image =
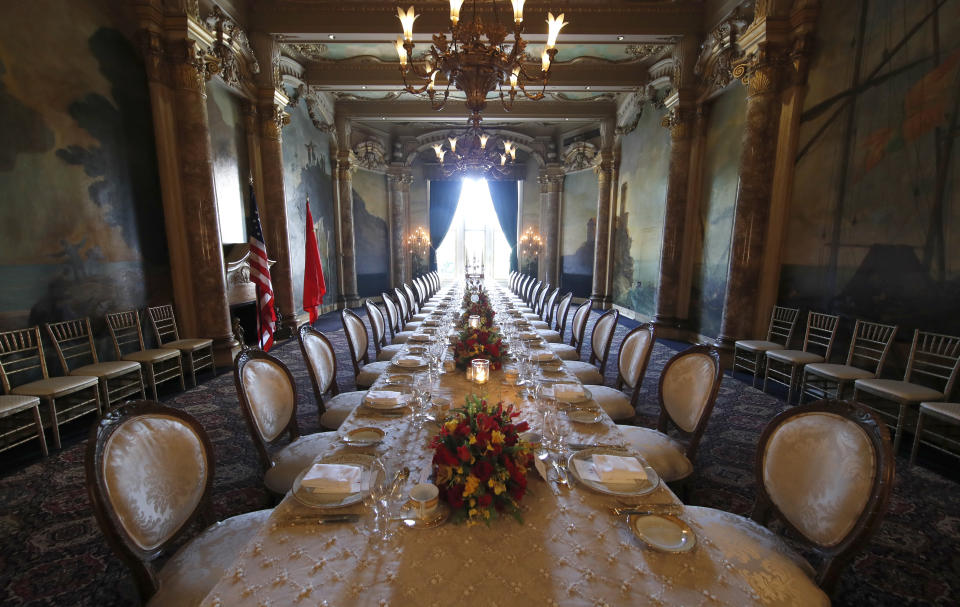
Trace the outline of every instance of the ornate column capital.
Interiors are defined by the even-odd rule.
[[[289,124],[290,119],[289,114],[285,113],[282,106],[275,104],[264,104],[259,106],[258,111],[260,120],[261,136],[265,138],[280,140],[283,125]]]
[[[661,126],[670,129],[672,139],[685,139],[690,137],[692,133],[692,126],[695,120],[696,112],[692,110],[675,106],[670,108],[661,120]]]
[[[541,186],[562,185],[564,177],[564,174],[561,169],[541,169],[538,176],[538,182]]]
[[[387,172],[387,178],[389,183],[392,184],[410,186],[413,182],[413,177],[412,173],[408,171],[402,172]]]
[[[163,55],[169,68],[171,86],[175,88],[199,93],[205,96],[205,83],[211,76],[207,68],[207,64],[204,60],[204,52],[194,40],[186,39],[167,43]]]
[[[732,73],[733,77],[738,79],[748,87],[748,96],[771,94],[778,92],[784,81],[784,70],[790,65],[788,54],[766,42],[758,45],[757,50],[743,58],[734,65]]]
[[[144,60],[148,81],[155,82],[166,83],[166,78],[163,70],[164,54],[164,49],[163,40],[161,36],[158,32],[146,29],[140,29],[136,34],[136,41],[142,57]]]

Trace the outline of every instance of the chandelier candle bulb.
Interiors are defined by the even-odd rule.
[[[541,58],[542,60],[542,68],[541,68],[544,73],[548,72],[550,67],[550,58],[547,50],[544,50]]]
[[[456,153],[456,147],[457,139],[453,137],[449,138],[448,139],[448,140],[450,147],[451,152]]]
[[[564,17],[563,12],[556,18],[550,13],[548,13],[548,38],[546,46],[546,49],[554,49],[560,31],[567,23],[563,21]]]
[[[415,14],[413,6],[410,6],[407,12],[404,12],[402,8],[398,7],[397,9],[398,13],[398,17],[402,25],[404,34],[404,39],[407,41],[412,41],[413,37],[413,31],[412,33],[413,23],[420,16]]]
[[[481,149],[485,149],[486,148],[486,144],[489,136],[485,134],[483,134],[479,137],[480,141],[480,145]]]
[[[452,25],[456,26],[459,21],[460,10],[464,0],[450,0],[450,17]]]
[[[398,37],[398,38],[395,44],[401,66],[401,68],[406,68],[407,64],[407,55],[404,46],[402,37]]]
[[[526,0],[512,0],[512,3],[514,11],[514,19],[515,23],[520,24],[523,20],[523,7]]]

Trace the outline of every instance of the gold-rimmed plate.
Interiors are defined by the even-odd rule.
[[[341,440],[348,445],[360,447],[367,447],[379,444],[383,439],[385,435],[384,431],[379,428],[373,427],[360,427],[349,431],[341,436]]]
[[[596,424],[603,420],[603,411],[599,408],[571,408],[565,412],[567,416],[573,422],[585,424]]]
[[[570,404],[575,404],[587,402],[592,400],[593,396],[589,389],[584,386],[582,395],[563,398],[558,398],[554,393],[554,397],[557,401]],[[554,383],[554,391],[556,385]]]
[[[625,454],[622,450],[606,448],[591,448],[574,452],[568,459],[567,467],[570,474],[579,483],[594,491],[608,495],[633,497],[646,495],[652,492],[659,486],[660,478],[656,471],[640,457],[632,454]],[[633,457],[639,461],[643,467],[646,474],[646,479],[625,483],[604,483],[598,480],[583,477],[580,473],[577,462],[592,464],[592,459],[595,454],[613,455],[623,457]]]
[[[408,405],[412,391],[412,387],[408,384],[397,384],[387,383],[378,387],[375,391],[382,391],[397,392],[403,395],[394,403],[380,403],[370,400],[366,394],[362,399],[362,405],[370,409],[379,410],[386,410],[397,409]]]
[[[633,534],[647,546],[657,551],[675,553],[687,552],[693,549],[696,544],[696,535],[689,525],[681,519],[673,515],[667,514],[644,514],[628,516],[628,524]]]
[[[296,478],[293,484],[291,492],[297,501],[306,506],[316,508],[337,508],[349,506],[360,502],[368,491],[374,479],[370,479],[366,484],[367,489],[349,493],[322,493],[310,491],[300,486],[304,476],[311,467],[306,467]],[[319,463],[331,464],[354,465],[359,466],[364,469],[364,474],[369,477],[374,456],[358,453],[340,453],[320,459]]]
[[[445,502],[439,502],[436,510],[430,515],[426,517],[421,517],[412,509],[406,509],[401,513],[400,521],[403,525],[409,528],[425,529],[440,526],[448,520],[451,514],[451,509]]]

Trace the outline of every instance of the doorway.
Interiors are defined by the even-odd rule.
[[[457,208],[448,233],[437,249],[438,272],[442,278],[451,279],[462,278],[468,266],[481,268],[485,278],[499,280],[507,278],[509,274],[511,249],[499,224],[486,180],[482,179],[464,179]]]

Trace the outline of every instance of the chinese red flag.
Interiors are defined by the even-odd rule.
[[[309,314],[310,324],[316,321],[318,314],[318,309],[322,302],[323,297],[326,291],[325,284],[311,210],[307,199],[306,210],[306,246],[303,297],[303,307]]]

